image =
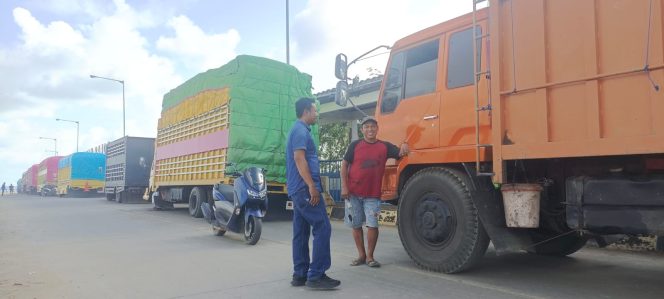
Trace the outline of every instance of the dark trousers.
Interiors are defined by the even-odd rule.
[[[330,247],[331,227],[322,196],[320,202],[315,206],[311,206],[307,200],[310,198],[308,190],[305,188],[290,196],[294,206],[293,221],[293,232],[292,249],[294,269],[294,274],[301,277],[307,276],[308,280],[317,280],[329,269],[331,264]],[[309,253],[309,239],[310,233],[313,233],[313,242],[312,255],[310,260]]]

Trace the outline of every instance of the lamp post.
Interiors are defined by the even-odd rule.
[[[290,58],[289,39],[289,0],[286,0],[286,52],[287,64],[291,65],[290,64]]]
[[[80,151],[79,150],[79,121],[70,120],[64,119],[56,118],[56,121],[62,121],[75,123],[77,126],[77,139],[76,152]]]
[[[53,140],[54,142],[54,151],[56,157],[57,155],[57,139],[55,138],[43,137],[39,137],[39,139]]]
[[[125,84],[124,80],[120,80],[111,78],[103,77],[94,75],[90,75],[90,78],[96,78],[108,80],[117,82],[122,84],[122,88],[123,106],[123,136],[126,136],[125,125]]]

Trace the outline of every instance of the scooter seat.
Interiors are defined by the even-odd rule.
[[[222,194],[225,200],[232,203],[234,202],[234,190],[233,186],[229,185],[221,184],[219,184],[215,186],[217,190],[218,191]]]

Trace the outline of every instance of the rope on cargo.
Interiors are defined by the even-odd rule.
[[[645,51],[645,61],[643,71],[647,73],[648,78],[656,91],[659,91],[660,87],[655,82],[651,75],[650,69],[649,66],[649,58],[650,38],[651,32],[652,16],[652,12],[653,0],[650,0],[648,18],[648,25],[646,42]]]

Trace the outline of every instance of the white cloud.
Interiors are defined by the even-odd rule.
[[[157,48],[171,54],[177,55],[182,62],[189,67],[198,70],[205,70],[220,66],[237,56],[235,49],[240,41],[240,35],[238,31],[234,29],[229,29],[226,33],[208,35],[199,27],[194,24],[190,19],[185,16],[178,16],[171,19],[168,24],[175,32],[175,37],[160,37],[157,43]]]
[[[0,159],[3,163],[0,179],[14,182],[26,168],[50,155],[44,150],[52,150],[52,143],[47,140],[39,140],[39,136],[57,138],[59,155],[68,155],[76,150],[76,126],[70,123],[56,122],[55,117],[80,121],[80,151],[119,138],[122,134],[122,85],[116,82],[89,78],[89,74],[125,80],[126,130],[129,136],[155,136],[163,94],[181,83],[192,74],[202,71],[201,66],[217,67],[221,64],[218,59],[231,60],[239,40],[239,33],[233,29],[225,34],[206,34],[184,16],[175,19],[169,24],[177,31],[173,53],[201,63],[190,67],[193,71],[180,70],[172,58],[155,53],[154,40],[149,40],[140,30],[154,27],[167,28],[167,24],[159,24],[150,12],[137,11],[122,0],[114,0],[112,9],[103,9],[93,5],[86,6],[85,1],[71,0],[73,10],[80,14],[94,12],[94,20],[82,23],[60,21],[42,22],[28,10],[20,7],[13,10],[14,21],[20,28],[18,45],[0,49],[0,103]],[[196,51],[180,48],[181,42],[203,43],[207,48]]]

